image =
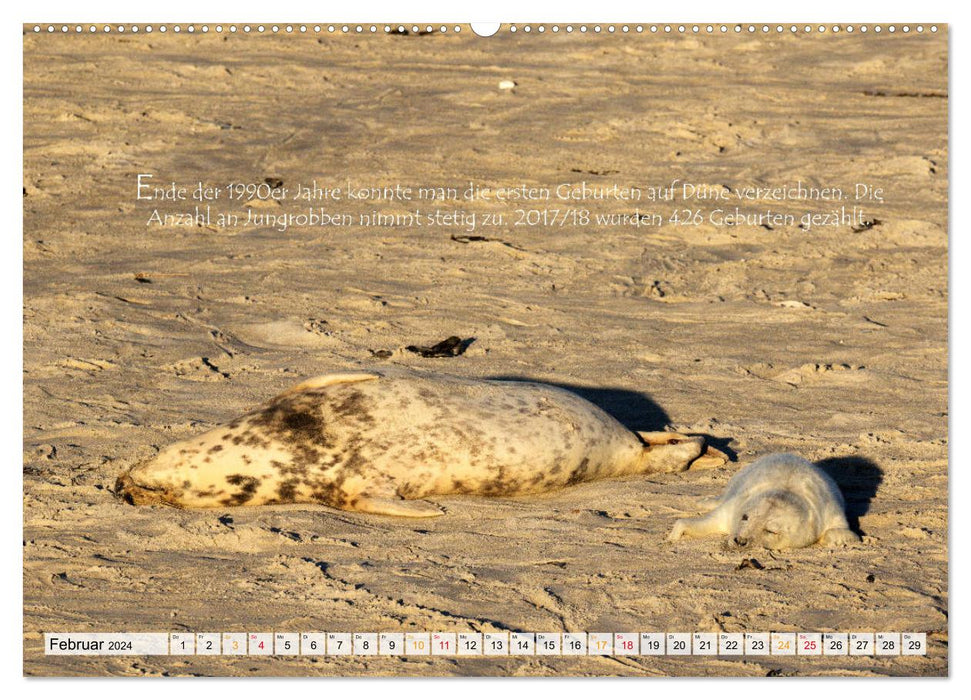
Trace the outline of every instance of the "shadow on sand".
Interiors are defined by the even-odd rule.
[[[859,518],[867,513],[883,479],[883,470],[868,458],[857,456],[822,459],[816,464],[838,484],[846,502],[847,519],[852,530],[862,534],[859,525]]]
[[[647,394],[622,388],[610,387],[592,387],[534,379],[528,377],[512,376],[492,376],[487,379],[504,381],[535,382],[552,385],[569,391],[592,403],[615,418],[629,430],[650,432],[664,430],[671,420],[667,412]],[[732,438],[721,438],[699,433],[705,438],[706,442],[728,455],[731,461],[737,461],[737,454],[728,446]]]

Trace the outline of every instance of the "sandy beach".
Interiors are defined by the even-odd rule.
[[[948,675],[947,31],[920,35],[524,35],[420,34],[246,36],[209,34],[24,36],[24,672],[28,675],[448,675],[878,675]],[[298,505],[191,510],[127,505],[112,494],[118,474],[169,444],[230,420],[303,379],[329,371],[400,366],[479,378],[527,378],[571,388],[634,429],[702,434],[734,459],[723,468],[593,482],[529,498],[442,497],[443,518],[412,521]],[[927,633],[926,657],[507,657],[45,657],[42,633],[73,631],[506,631],[882,631]],[[861,544],[838,549],[730,551],[719,539],[665,541],[675,519],[700,513],[698,500],[718,494],[738,468],[769,452],[795,452],[819,464],[840,483]],[[522,188],[505,200],[347,199],[355,187]],[[845,203],[760,197],[741,208],[783,218],[728,222],[744,187],[796,187],[796,183],[854,193]],[[188,187],[188,201],[138,200],[137,174]],[[276,225],[266,217],[312,210],[350,217],[351,225]],[[234,182],[289,188],[288,200],[227,201]],[[734,199],[665,202],[660,190],[687,182]],[[467,342],[461,355],[428,359],[405,348],[432,345],[452,335]],[[295,201],[293,193],[312,185],[344,189],[343,200]],[[151,213],[175,215],[210,205],[208,220],[154,224]],[[190,200],[196,183],[226,188],[215,201]],[[844,205],[848,223],[802,220],[810,209],[829,216]],[[568,192],[581,185],[615,190],[575,201]],[[670,223],[679,209],[704,212],[698,224]],[[530,188],[550,188],[553,201],[523,199]],[[230,211],[243,218],[236,226],[217,219]]]

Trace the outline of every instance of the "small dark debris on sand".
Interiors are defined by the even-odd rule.
[[[400,26],[391,31],[388,35],[395,36],[411,36],[413,32],[404,27]],[[435,35],[435,31],[429,31],[426,29],[421,29],[413,34],[419,36]]]
[[[858,233],[869,230],[879,225],[883,222],[880,220],[875,218],[868,221],[863,222],[860,226],[855,226],[851,228],[854,233]]]
[[[736,568],[736,570],[740,570],[748,568],[752,568],[758,570],[762,570],[766,567],[757,560],[753,558],[744,558],[741,562]]]
[[[941,91],[905,91],[891,92],[880,90],[864,90],[862,94],[869,97],[905,97],[928,98],[933,98],[948,99],[948,93]]]
[[[477,235],[458,235],[453,234],[449,237],[453,241],[465,244],[480,242],[494,242],[513,249],[521,251],[525,251],[525,249],[500,239]]]
[[[411,345],[406,347],[406,350],[420,355],[423,357],[438,358],[443,357],[453,357],[462,355],[475,338],[462,339],[457,336],[451,336],[433,346],[419,346]]]
[[[612,169],[597,170],[591,169],[571,168],[569,172],[584,174],[588,174],[598,176],[603,176],[617,174],[621,171]]]

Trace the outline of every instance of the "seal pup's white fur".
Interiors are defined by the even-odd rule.
[[[769,549],[802,548],[818,542],[826,546],[856,542],[860,539],[847,525],[844,500],[836,483],[818,467],[795,454],[772,454],[761,458],[741,470],[730,479],[725,491],[715,502],[715,509],[703,516],[678,520],[668,538],[674,542],[683,536],[698,537],[715,534],[727,534],[730,546],[763,546]]]
[[[682,471],[693,464],[702,468],[723,464],[726,456],[710,447],[706,452],[703,438],[667,432],[634,433],[590,402],[564,389],[542,383],[472,379],[391,368],[372,371],[324,375],[303,382],[226,425],[168,447],[118,478],[116,494],[134,505],[161,503],[183,507],[212,507],[311,502],[348,510],[412,517],[438,516],[443,510],[424,498],[435,495],[466,494],[505,496],[542,493],[589,480],[641,473]]]

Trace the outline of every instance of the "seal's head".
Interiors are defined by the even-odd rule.
[[[761,546],[770,549],[784,549],[805,547],[814,543],[818,538],[817,530],[812,512],[805,500],[788,491],[775,491],[755,496],[747,500],[738,512],[729,534],[729,546],[744,547]]]
[[[148,505],[161,504],[179,506],[181,495],[183,490],[174,470],[168,470],[160,466],[156,460],[149,460],[134,467],[118,477],[115,487],[115,495],[127,503],[134,505]]]

